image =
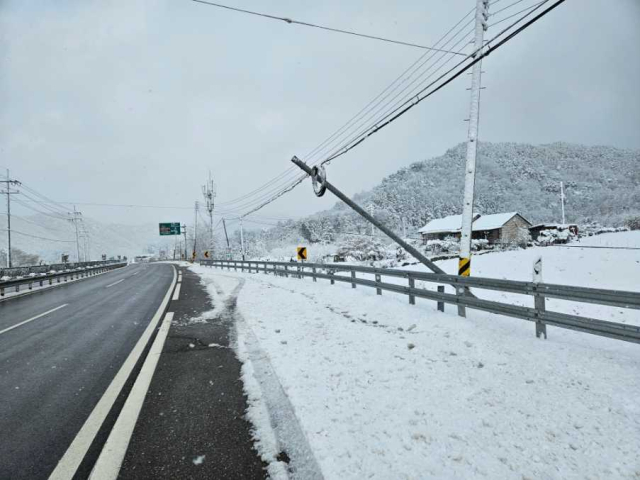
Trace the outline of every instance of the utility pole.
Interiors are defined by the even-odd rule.
[[[407,236],[406,231],[406,217],[402,217],[403,236],[403,240],[404,238],[406,241]]]
[[[183,229],[184,241],[184,255],[185,262],[188,258],[188,253],[187,248],[188,250],[187,241],[187,227],[186,225],[182,225],[181,228]]]
[[[6,169],[6,180],[0,180],[0,183],[4,183],[6,190],[0,192],[7,195],[7,237],[8,241],[7,264],[8,268],[12,268],[11,238],[11,204],[10,200],[12,194],[17,194],[20,192],[17,190],[11,191],[11,185],[20,185],[21,183],[16,180],[11,180],[10,175],[9,169]]]
[[[78,221],[82,213],[77,211],[75,205],[74,205],[73,209],[73,213],[68,214],[72,215],[71,220],[74,223],[76,240],[77,254],[77,260],[78,264],[81,260],[80,253],[80,247],[78,227]]]
[[[458,274],[462,276],[469,276],[471,271],[471,248],[474,196],[478,134],[482,64],[481,60],[472,66],[472,77],[469,122],[467,149],[466,155],[465,178],[462,218],[460,252]],[[476,0],[474,58],[481,54],[484,43],[484,34],[487,24],[489,0]],[[461,310],[462,306],[459,310],[459,314],[465,314]]]
[[[562,180],[560,183],[561,191],[561,195],[562,215],[562,224],[564,227],[565,223],[565,197],[563,185],[563,184]]]
[[[195,203],[195,210],[194,235],[193,250],[192,261],[193,259],[194,261],[197,256],[197,227],[198,217],[199,203],[197,200]]]
[[[209,178],[207,183],[202,188],[203,195],[205,199],[207,211],[209,215],[210,224],[209,225],[209,248],[212,253],[214,248],[213,225],[213,220],[214,202],[216,194],[215,189],[215,185],[212,178],[210,170],[209,172]]]
[[[241,247],[242,259],[244,262],[245,258],[245,250],[243,232],[243,219],[241,216],[240,221],[240,225],[241,243]]]
[[[227,254],[228,260],[231,260],[231,251],[229,239],[227,232],[225,220],[223,217],[222,221],[223,223],[223,227],[225,235],[227,246]]]

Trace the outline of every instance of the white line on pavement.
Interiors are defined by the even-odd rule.
[[[137,271],[130,276],[134,276],[138,274],[139,273],[141,272],[139,271]]]
[[[178,282],[172,298],[172,301],[176,301],[180,299],[179,298],[181,288],[181,284],[182,283]]]
[[[125,280],[123,279],[121,279],[111,284],[106,286],[105,288],[109,288]]]
[[[64,304],[62,305],[57,307],[40,314],[29,319],[23,321],[19,323],[5,329],[1,330],[0,331],[0,335],[18,327],[42,317],[67,306],[69,304]]]
[[[173,312],[168,312],[165,317],[152,346],[120,414],[102,450],[89,478],[91,480],[113,480],[117,478],[138,418],[164,345],[174,314]]]
[[[101,398],[98,402],[51,475],[48,480],[69,480],[73,478],[94,439],[140,357],[164,312],[171,297],[171,293],[176,283],[176,273],[174,269],[172,282],[159,307],[152,319],[133,349]]]

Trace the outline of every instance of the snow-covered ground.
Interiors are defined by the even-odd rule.
[[[433,302],[418,300],[415,306],[408,305],[407,297],[360,287],[354,290],[347,284],[251,274],[194,266],[218,305],[225,305],[237,315],[239,356],[244,363],[243,378],[250,402],[249,417],[256,423],[258,444],[265,458],[272,462],[271,472],[276,478],[284,465],[274,459],[282,448],[295,460],[296,452],[313,452],[311,461],[327,479],[510,478],[517,479],[640,478],[640,346],[548,326],[549,340],[536,339],[532,323],[471,310],[466,319],[455,316],[454,308],[447,306],[447,313],[438,313]],[[533,259],[542,254],[546,282],[640,291],[640,251],[549,247],[479,256],[473,260],[474,275],[530,280]],[[580,306],[579,314],[640,324],[640,312],[589,305]],[[280,434],[286,422],[293,424],[294,440]],[[266,391],[275,382],[286,396],[273,395]],[[628,232],[626,241],[640,243],[640,232]],[[455,261],[444,261],[445,271],[455,271]]]

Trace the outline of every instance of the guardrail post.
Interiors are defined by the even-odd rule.
[[[288,271],[288,267],[289,266],[285,265],[285,275],[288,279],[289,276]]]
[[[546,340],[547,339],[546,324],[539,319],[541,313],[544,313],[546,309],[546,301],[545,296],[539,293],[539,286],[538,284],[542,282],[542,258],[540,255],[533,264],[533,282],[534,304],[536,320],[535,324],[536,330],[536,337],[540,338],[542,334]]]
[[[312,267],[312,271],[313,275],[312,280],[313,278],[313,282],[317,282],[316,271],[316,267]]]
[[[411,289],[415,288],[415,279],[409,274],[408,273],[408,278],[409,288]],[[415,296],[410,293],[409,296],[409,302],[411,305],[415,305]]]
[[[353,287],[355,290],[356,286],[355,280],[356,278],[356,273],[353,269],[351,272],[352,285],[352,289]]]
[[[456,292],[460,299],[465,296],[468,291],[468,287],[461,286],[457,286],[456,288]],[[466,317],[466,308],[464,305],[458,304],[458,316],[462,317]]]
[[[375,280],[376,284],[379,284],[381,280],[381,275],[376,273],[375,276]],[[382,290],[380,287],[376,287],[376,291],[377,295],[382,295]]]
[[[4,296],[5,294],[4,287],[0,287],[0,296]]]
[[[331,276],[331,280],[330,281],[331,285],[334,285],[335,283],[334,277],[335,273],[335,270],[332,269],[328,271],[329,275]]]
[[[302,268],[301,266],[297,266],[298,278],[298,279],[302,279],[303,277],[301,273],[302,272]]]
[[[445,303],[442,301],[438,301],[437,303],[437,307],[438,311],[444,312],[445,310]],[[437,288],[438,293],[444,293],[445,289],[446,288],[442,285],[438,285]]]

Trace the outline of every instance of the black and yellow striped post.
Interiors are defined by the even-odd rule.
[[[459,259],[458,274],[459,276],[463,276],[467,277],[470,276],[471,257],[467,258],[460,257]]]
[[[459,257],[458,272],[458,276],[468,277],[470,276],[471,268],[471,256],[467,257]],[[469,293],[468,287],[462,286],[457,289],[457,293],[461,298]],[[458,305],[458,315],[462,317],[466,317],[466,309],[464,305]]]

